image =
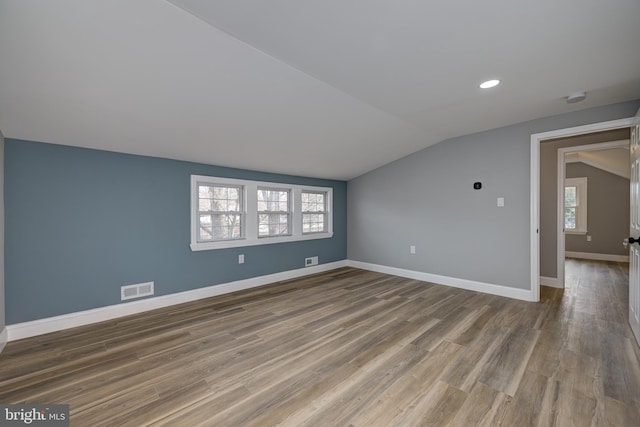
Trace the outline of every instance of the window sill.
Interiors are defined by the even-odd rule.
[[[264,237],[256,239],[241,239],[217,242],[191,243],[190,247],[192,251],[197,251],[221,249],[229,248],[244,247],[261,245],[281,243],[312,240],[329,238],[333,237],[333,233],[309,233],[311,234],[306,234],[294,236],[270,237]]]
[[[565,230],[564,233],[570,235],[585,235],[587,234],[587,230]]]

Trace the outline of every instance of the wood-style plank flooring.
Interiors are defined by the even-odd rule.
[[[638,426],[640,421],[640,352],[627,323],[627,264],[567,260],[567,289],[543,288],[541,303],[530,303],[349,268],[339,270],[97,324],[9,343],[0,357],[0,403],[70,403],[72,426],[131,426],[154,425],[187,426],[409,426],[413,425],[596,426]]]

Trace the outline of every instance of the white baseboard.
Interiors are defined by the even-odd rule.
[[[459,288],[528,301],[534,301],[531,291],[469,280],[355,261],[345,260],[331,263],[282,272],[208,287],[108,306],[42,319],[9,325],[0,334],[0,349],[2,337],[7,342],[113,319],[165,307],[247,289],[327,271],[347,266],[399,276]]]
[[[554,278],[550,277],[540,276],[540,285],[557,288],[564,288],[564,285],[563,285],[558,278]]]
[[[8,341],[8,331],[6,327],[3,327],[2,331],[0,333],[0,354]]]
[[[81,326],[156,309],[224,294],[261,286],[280,281],[288,280],[347,266],[347,260],[324,264],[236,281],[172,294],[149,298],[142,300],[107,306],[43,319],[8,325],[3,333],[7,334],[7,341],[12,341],[70,328]]]
[[[629,262],[629,255],[615,255],[607,254],[591,253],[581,252],[565,251],[565,257],[582,259],[593,260],[605,261],[622,262]]]
[[[493,284],[480,282],[464,279],[450,277],[415,271],[357,261],[347,260],[347,266],[404,277],[459,288],[522,300],[529,301],[535,301],[531,291],[527,289],[519,289]]]

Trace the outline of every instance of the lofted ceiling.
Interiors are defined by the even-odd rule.
[[[630,178],[630,172],[629,147],[623,147],[592,151],[584,151],[565,153],[565,159],[566,163],[575,163],[580,162],[602,170],[629,180]]]
[[[460,1],[374,0],[170,0],[54,0],[0,0],[0,128],[6,137],[132,153],[278,173],[347,180],[445,139],[550,115],[640,98],[640,2],[636,0],[511,0]],[[565,96],[580,89],[588,92],[586,101],[567,105]],[[480,90],[478,84],[492,77],[504,82],[494,89]]]

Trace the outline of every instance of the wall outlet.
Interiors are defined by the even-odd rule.
[[[592,241],[592,237],[591,235],[587,235],[586,238],[587,241],[590,242]]]
[[[154,281],[150,282],[142,283],[138,284],[126,285],[121,287],[121,301],[136,298],[147,296],[154,295]]]
[[[410,248],[410,254],[416,254],[416,249],[415,245],[411,245]]]
[[[504,197],[498,197],[497,200],[497,207],[504,207],[505,205],[505,201]]]
[[[318,256],[313,256],[315,257],[311,257],[305,258],[305,267],[313,266],[318,264]]]
[[[238,264],[244,264],[245,260],[245,258],[244,254],[239,254],[238,257]]]

